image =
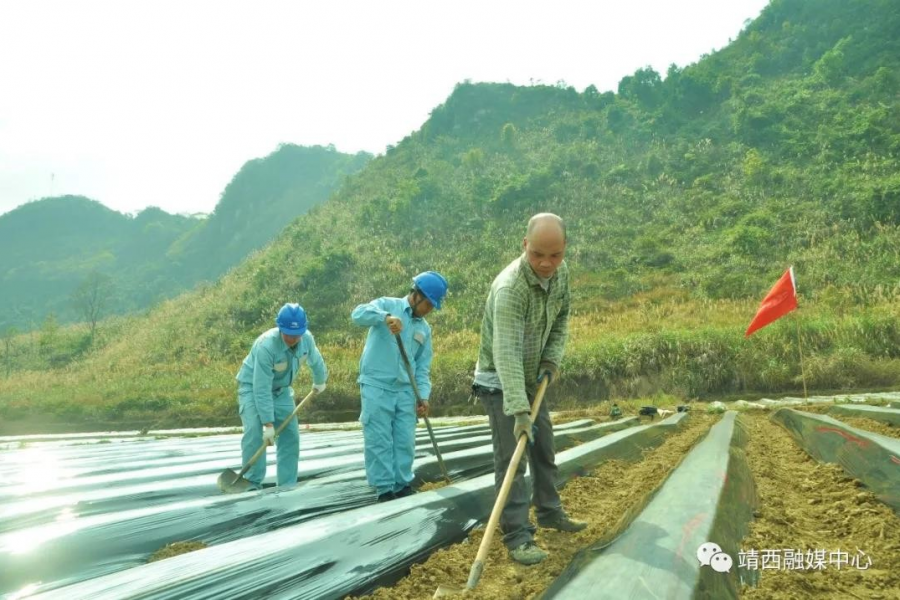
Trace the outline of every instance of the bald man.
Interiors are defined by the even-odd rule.
[[[499,492],[519,437],[528,435],[527,455],[532,474],[533,492],[531,500],[535,507],[539,526],[569,532],[586,528],[586,523],[570,519],[563,509],[555,486],[557,474],[552,426],[546,402],[542,402],[533,431],[530,408],[540,381],[547,377],[551,382],[556,380],[567,338],[570,298],[567,267],[565,262],[566,230],[562,219],[555,214],[543,213],[530,218],[523,243],[524,253],[505,268],[493,281],[487,300],[482,324],[480,353],[476,366],[473,391],[485,406],[492,431],[495,475],[495,489]],[[549,555],[534,543],[535,527],[530,523],[528,490],[524,479],[525,461],[519,464],[500,522],[504,542],[513,560],[528,565],[540,563]]]

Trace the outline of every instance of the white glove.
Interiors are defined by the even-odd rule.
[[[326,388],[326,383],[316,384],[315,383],[312,385],[312,389],[316,391],[316,393],[322,393]]]
[[[274,445],[275,437],[275,432],[274,427],[270,425],[271,426],[263,426],[263,441],[265,445],[269,446]]]

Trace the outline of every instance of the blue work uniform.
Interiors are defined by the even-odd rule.
[[[418,390],[423,401],[428,401],[431,389],[430,372],[432,356],[432,343],[431,328],[424,318],[414,317],[408,298],[383,297],[358,306],[352,312],[352,321],[357,325],[369,328],[359,367],[359,377],[362,405],[360,420],[363,426],[366,472],[369,485],[375,487],[378,495],[403,490],[413,479],[412,466],[415,448],[416,400],[396,339],[385,322],[388,315],[400,318],[403,324],[401,338],[412,368]]]
[[[295,407],[293,390],[290,385],[305,361],[311,370],[314,384],[327,383],[327,368],[310,331],[305,332],[295,347],[289,347],[284,341],[278,328],[272,328],[259,336],[253,344],[237,375],[239,411],[243,426],[242,449],[243,465],[247,463],[262,444],[262,428],[264,423],[272,423],[276,429],[292,413]],[[279,486],[291,486],[297,483],[299,444],[299,432],[296,415],[276,438],[277,480]],[[259,490],[266,473],[266,461],[263,456],[247,471],[246,478]]]

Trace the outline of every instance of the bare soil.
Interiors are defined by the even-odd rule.
[[[186,541],[184,542],[175,542],[167,545],[153,554],[148,560],[148,562],[154,562],[208,547],[205,543],[198,541]]]
[[[900,439],[900,428],[884,422],[864,417],[834,416],[839,420],[853,427],[891,437]]]
[[[691,448],[700,441],[716,419],[702,414],[692,414],[681,430],[670,435],[662,445],[646,452],[639,462],[608,461],[599,466],[589,475],[571,480],[560,493],[564,506],[571,517],[589,522],[587,529],[574,534],[538,529],[536,543],[551,554],[542,564],[529,567],[517,564],[509,558],[498,531],[494,536],[484,570],[476,590],[465,597],[473,599],[502,599],[517,600],[533,598],[545,590],[565,568],[578,550],[600,539],[615,537],[649,501],[655,491]],[[484,532],[479,529],[472,532],[466,542],[435,552],[425,563],[413,566],[409,575],[392,587],[377,590],[371,597],[395,600],[407,600],[431,598],[439,584],[464,587]]]
[[[746,454],[757,488],[760,510],[741,546],[744,551],[792,549],[806,551],[824,550],[828,553],[842,551],[858,556],[860,549],[873,563],[866,571],[853,567],[801,570],[770,569],[762,571],[758,587],[744,587],[741,597],[782,600],[831,599],[860,599],[885,600],[898,597],[900,586],[900,518],[839,467],[832,464],[819,464],[802,450],[784,429],[764,417],[745,416],[750,435]],[[868,561],[861,559],[861,567]]]
[[[816,404],[812,405],[797,406],[797,410],[818,414],[824,414],[853,427],[895,438],[900,438],[900,428],[893,426],[888,423],[867,417],[853,416],[831,413],[832,404]]]
[[[427,482],[425,483],[417,489],[417,492],[423,492],[430,491],[443,488],[449,484],[445,480],[441,480],[436,482]]]
[[[806,454],[783,428],[772,422],[766,413],[751,411],[742,414],[749,436],[746,452],[757,488],[760,507],[740,548],[761,553],[767,550],[826,551],[826,569],[767,569],[759,571],[757,587],[743,586],[740,598],[785,600],[842,599],[890,600],[900,591],[900,517],[836,465],[820,464]],[[606,462],[584,477],[572,480],[561,492],[564,505],[572,517],[588,521],[588,529],[574,535],[539,529],[535,541],[551,554],[549,558],[537,566],[525,567],[510,560],[497,532],[494,537],[485,568],[476,590],[465,597],[476,599],[530,599],[539,596],[566,567],[577,551],[600,540],[610,540],[624,530],[662,482],[719,417],[694,412],[685,428],[669,437],[658,449],[647,451],[639,463]],[[484,530],[473,531],[465,542],[434,553],[425,563],[413,566],[409,575],[391,588],[382,588],[371,595],[376,598],[407,600],[431,598],[438,586],[464,587]],[[830,555],[841,551],[860,562],[836,569]]]

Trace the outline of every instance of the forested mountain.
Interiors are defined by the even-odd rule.
[[[205,220],[170,214],[151,206],[133,217],[108,209],[98,202],[79,196],[54,197],[30,202],[0,217],[0,330],[10,325],[22,329],[37,328],[51,313],[58,322],[85,320],[81,308],[69,300],[75,291],[93,277],[101,277],[107,297],[105,314],[123,314],[147,307],[204,281],[214,280],[253,251],[265,245],[292,220],[326,199],[345,177],[361,169],[371,156],[367,154],[350,155],[337,152],[333,147],[282,145],[272,155],[247,162],[225,189],[213,214]]]
[[[17,325],[24,328],[38,324],[50,313],[62,321],[79,320],[80,315],[70,301],[70,295],[92,272],[124,274],[139,270],[143,277],[158,269],[157,258],[163,255],[172,243],[198,225],[197,219],[169,214],[155,207],[148,208],[133,217],[112,210],[93,200],[78,196],[61,196],[27,203],[0,217],[0,325]],[[126,287],[119,282],[123,298],[131,299]],[[139,291],[153,294],[153,287],[148,284]]]
[[[252,160],[245,164],[226,187],[214,212],[203,224],[169,250],[168,258],[180,264],[183,277],[190,281],[216,279],[229,268],[244,259],[250,252],[263,246],[299,215],[325,200],[342,182],[344,178],[362,169],[371,158],[369,154],[362,152],[352,155],[336,152],[333,147],[303,147],[292,145],[283,145],[275,152],[264,158]]]
[[[796,332],[802,333],[809,385],[814,389],[900,385],[900,84],[900,4],[887,0],[775,0],[726,48],[685,67],[672,66],[664,76],[647,67],[623,78],[615,92],[557,86],[518,87],[508,84],[460,84],[420,129],[346,181],[330,199],[292,222],[266,251],[254,255],[215,284],[166,303],[146,317],[108,326],[105,345],[69,368],[62,380],[69,390],[66,396],[35,373],[21,372],[0,383],[0,415],[27,416],[39,406],[81,418],[137,419],[163,414],[177,421],[195,416],[208,422],[233,419],[233,374],[254,337],[269,325],[282,302],[297,301],[305,306],[332,373],[328,395],[316,400],[316,410],[350,413],[357,409],[356,364],[365,332],[351,326],[348,315],[355,304],[385,294],[403,294],[415,272],[432,268],[448,276],[451,290],[444,310],[430,317],[436,342],[434,402],[438,411],[466,399],[485,294],[494,275],[519,253],[526,220],[537,211],[553,211],[567,219],[574,301],[571,338],[558,394],[579,400],[652,393],[694,397],[714,393],[800,390]],[[789,264],[794,264],[802,297],[797,323],[779,323],[745,341],[742,334],[760,299]]]

